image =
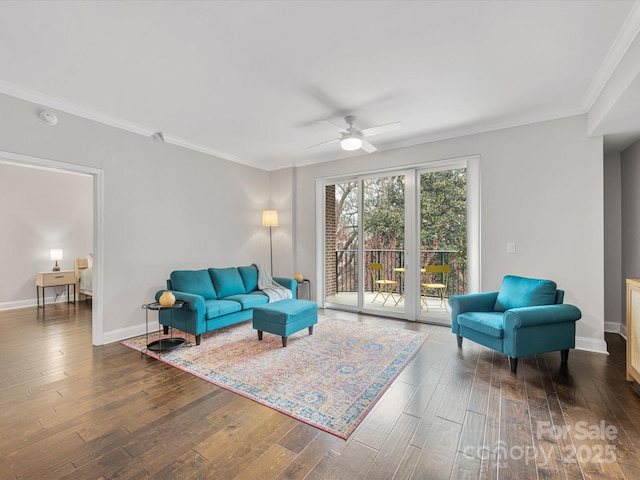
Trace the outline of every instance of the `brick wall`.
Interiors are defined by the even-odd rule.
[[[325,287],[326,296],[334,295],[336,292],[336,258],[335,254],[336,238],[336,208],[335,185],[327,185],[325,193],[325,203],[326,207],[325,222]]]

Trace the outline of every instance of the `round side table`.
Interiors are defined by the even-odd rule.
[[[173,310],[184,307],[185,301],[177,300],[172,306],[163,306],[157,302],[149,303],[142,306],[145,311],[146,319],[146,339],[147,345],[145,349],[154,352],[161,353],[170,351],[182,345],[186,342],[185,338],[172,337],[173,329]],[[158,339],[153,341],[149,342],[149,310],[156,311],[158,312],[158,322],[159,320],[160,311],[165,310],[170,310],[170,336],[166,338],[162,338],[162,328],[158,328]],[[143,350],[141,354],[145,353]]]

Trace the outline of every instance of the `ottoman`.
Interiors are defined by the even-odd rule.
[[[310,336],[313,332],[313,327],[317,322],[318,318],[317,309],[317,305],[315,302],[293,299],[286,299],[271,303],[260,305],[253,308],[253,328],[258,331],[258,339],[262,340],[263,331],[281,336],[283,347],[287,347],[287,337],[298,331],[308,327]]]

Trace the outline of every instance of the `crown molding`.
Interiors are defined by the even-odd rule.
[[[632,7],[627,18],[600,67],[593,79],[582,100],[582,104],[586,111],[590,110],[622,59],[640,31],[640,2],[636,1]]]
[[[45,107],[77,116],[86,119],[147,137],[151,137],[158,129],[145,126],[94,110],[51,96],[0,80],[0,93],[15,97]],[[163,132],[164,142],[209,155],[256,168],[260,167],[248,161],[233,155],[213,150],[204,146],[192,143],[177,137],[168,135]]]
[[[15,97],[46,107],[63,112],[71,114],[134,133],[146,136],[151,136],[156,130],[113,116],[71,103],[62,99],[31,90],[5,81],[0,81],[0,92]]]

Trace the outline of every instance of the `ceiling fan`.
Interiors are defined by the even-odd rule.
[[[366,138],[376,135],[390,132],[398,130],[402,128],[402,124],[398,122],[391,123],[368,128],[360,130],[356,129],[353,125],[356,119],[356,116],[346,116],[345,120],[347,128],[341,127],[327,120],[321,120],[320,123],[328,123],[338,130],[341,134],[340,138],[310,146],[309,148],[314,148],[330,144],[339,142],[342,149],[348,151],[353,151],[361,149],[370,154],[378,149],[369,142]]]

